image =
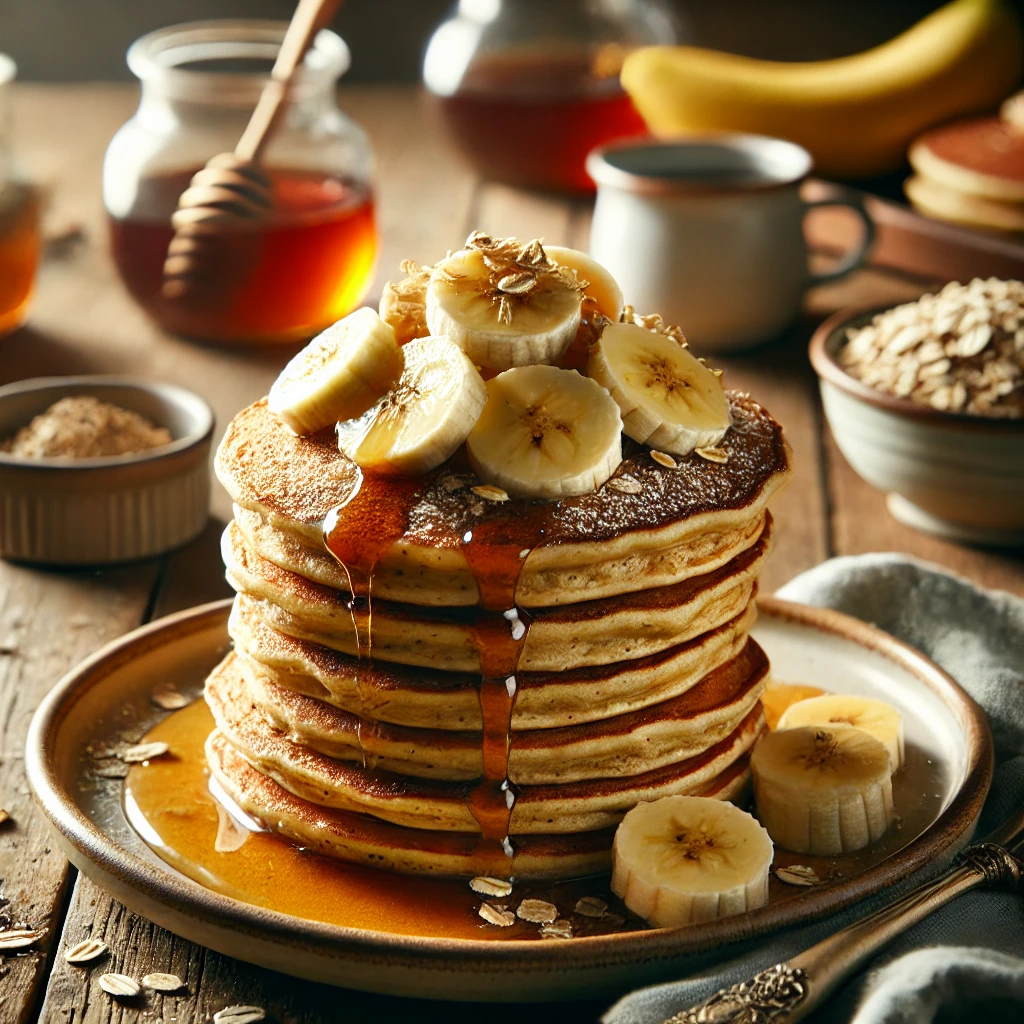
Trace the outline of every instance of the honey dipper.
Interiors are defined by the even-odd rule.
[[[238,248],[227,253],[223,245],[225,232],[239,226],[248,226],[272,215],[274,200],[270,178],[260,165],[260,158],[285,108],[291,84],[316,33],[333,17],[341,0],[299,0],[283,39],[269,78],[245,129],[233,151],[214,156],[192,178],[189,186],[181,195],[171,221],[174,232],[163,268],[163,297],[172,300],[189,298],[208,301],[227,291],[237,275]]]

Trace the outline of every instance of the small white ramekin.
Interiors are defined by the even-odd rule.
[[[145,452],[123,456],[73,460],[21,459],[0,451],[0,556],[14,560],[53,565],[95,565],[131,561],[156,555],[187,543],[202,531],[208,518],[210,483],[208,462],[214,424],[213,412],[202,398],[180,387],[130,378],[107,376],[34,378],[0,387],[0,438],[7,438],[59,399],[71,395],[88,395],[138,413],[172,432],[173,443]]]
[[[880,391],[858,381],[843,370],[836,357],[848,329],[863,326],[883,309],[843,310],[819,326],[810,343],[810,360],[818,375],[825,414],[837,445],[849,464],[864,480],[887,493],[887,506],[895,518],[909,526],[962,542],[1006,546],[1024,545],[1024,420],[1011,420],[940,411]]]

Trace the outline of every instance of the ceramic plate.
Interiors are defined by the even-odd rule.
[[[993,746],[984,713],[947,675],[918,653],[875,628],[835,612],[764,599],[755,635],[771,657],[773,678],[781,682],[814,684],[830,690],[879,696],[901,708],[906,724],[907,768],[894,779],[895,800],[902,822],[868,858],[856,853],[832,860],[831,880],[811,888],[787,887],[773,878],[770,904],[754,912],[686,928],[634,931],[562,941],[439,939],[324,925],[265,909],[209,890],[160,861],[128,825],[121,808],[121,781],[84,770],[93,749],[105,745],[128,723],[142,730],[163,715],[147,699],[157,685],[166,682],[198,695],[205,674],[227,650],[228,601],[188,610],[137,630],[94,655],[58,684],[35,715],[27,742],[26,760],[29,780],[71,863],[127,906],[181,936],[234,957],[305,978],[373,991],[433,998],[514,1001],[600,996],[687,973],[711,950],[731,942],[825,916],[896,881],[928,862],[949,860],[971,837],[991,778]],[[775,865],[808,861],[808,857],[781,854]]]

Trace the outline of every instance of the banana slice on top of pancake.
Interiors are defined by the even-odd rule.
[[[402,372],[403,358],[393,329],[382,321],[374,310],[367,307],[357,310],[337,322],[316,337],[286,365],[269,392],[268,407],[297,435],[310,434],[332,425],[337,421],[360,416],[393,386]]]
[[[607,325],[591,350],[588,365],[588,375],[606,388],[620,408],[625,433],[635,440],[674,455],[687,455],[698,447],[715,445],[728,431],[730,424],[729,403],[719,376],[700,361],[674,336],[633,323],[623,322]]]
[[[595,491],[613,474],[621,461],[621,420],[618,407],[604,387],[572,370],[543,365],[512,368],[487,382],[487,402],[466,443],[470,463],[484,482],[501,488],[512,496],[555,499]]]
[[[466,439],[476,423],[487,398],[486,386],[479,373],[462,350],[445,337],[428,337],[411,341],[403,347],[404,367],[396,384],[363,417],[338,424],[339,448],[360,467],[384,474],[422,474],[446,461]]]
[[[470,236],[466,247],[436,264],[426,291],[426,320],[432,334],[446,336],[462,348],[476,365],[492,373],[530,364],[550,364],[557,361],[573,339],[581,321],[582,290],[573,270],[550,261],[538,239],[524,244],[513,238],[493,239],[478,232]]]

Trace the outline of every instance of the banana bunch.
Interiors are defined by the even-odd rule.
[[[765,734],[754,748],[751,760],[757,816],[776,844],[790,851],[829,856],[860,849],[881,838],[893,822],[892,763],[885,744],[867,731],[845,723],[781,729]]]
[[[677,795],[639,804],[627,813],[614,834],[612,888],[629,909],[657,927],[671,927],[708,921],[752,910],[767,903],[769,874],[774,848],[768,833],[752,816],[729,803],[711,798]]]
[[[963,114],[995,107],[1015,88],[1022,71],[1022,40],[1020,24],[1008,0],[953,0],[896,38],[869,51],[839,59],[807,63],[768,62],[684,45],[641,48],[625,58],[621,82],[654,135],[668,137],[712,131],[747,131],[789,139],[806,147],[813,155],[818,174],[853,179],[879,174],[900,166],[910,141],[925,129]]]
[[[622,459],[621,433],[679,456],[719,441],[729,427],[729,405],[718,375],[690,353],[679,329],[666,327],[658,316],[639,317],[628,307],[614,278],[595,260],[577,250],[472,233],[464,247],[430,268],[404,261],[402,279],[387,284],[378,311],[359,309],[321,334],[290,362],[270,392],[269,406],[295,433],[310,434],[337,423],[339,448],[359,466],[379,474],[421,474],[441,464],[465,443],[468,459],[483,483],[513,496],[553,500],[596,490],[614,473]],[[586,376],[566,366],[587,367]]]

